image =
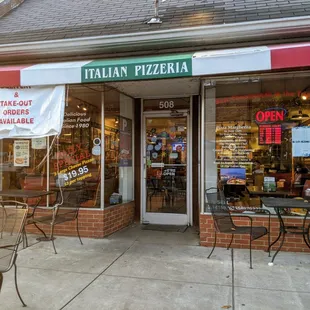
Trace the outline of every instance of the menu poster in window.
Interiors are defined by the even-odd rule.
[[[292,153],[293,157],[310,157],[310,127],[306,126],[308,127],[298,127],[292,128]]]
[[[221,124],[216,125],[216,163],[220,164],[223,167],[236,166],[240,166],[249,165],[251,161],[251,156],[252,150],[250,147],[249,141],[251,134],[251,126],[246,124]]]
[[[259,144],[262,145],[277,144],[281,144],[282,142],[282,129],[280,124],[275,124],[271,125],[267,124],[268,125],[259,125]]]
[[[14,166],[24,167],[25,166],[29,166],[30,153],[29,150],[29,140],[15,140],[14,143]]]
[[[132,165],[132,120],[127,118],[121,117],[120,118],[120,152],[119,154],[120,158],[120,162],[119,166],[122,167],[131,167]]]

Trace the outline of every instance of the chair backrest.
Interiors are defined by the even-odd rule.
[[[234,229],[235,227],[234,223],[233,223],[224,193],[216,188],[210,188],[206,190],[206,192],[207,204],[211,211],[211,212],[214,222],[215,229],[219,232],[226,232]]]
[[[8,200],[6,201],[0,201],[0,272],[5,272],[10,270],[16,258],[18,246],[21,241],[21,236],[23,231],[28,210],[28,206],[27,204],[15,201]]]
[[[77,218],[80,206],[81,205],[80,201],[83,191],[83,189],[73,190],[74,191],[68,190],[62,188],[62,195],[61,192],[58,193],[58,198],[56,202],[55,206],[57,206],[56,212],[54,214],[56,218],[61,217],[63,222],[64,221],[69,221],[74,220]],[[61,199],[61,194],[62,196],[63,194],[63,199]]]
[[[101,183],[100,180],[96,187],[93,197],[90,199],[85,200],[80,203],[80,207],[85,208],[93,208],[98,207],[100,206],[101,194]]]

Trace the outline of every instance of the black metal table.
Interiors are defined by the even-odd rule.
[[[0,196],[9,198],[10,197],[14,197],[16,201],[18,199],[16,198],[21,198],[28,202],[28,199],[34,198],[38,198],[35,204],[28,207],[31,207],[33,211],[28,213],[27,215],[27,219],[29,219],[33,217],[36,209],[39,205],[43,197],[54,194],[55,193],[54,191],[34,190],[27,190],[11,189],[7,189],[9,190],[4,190],[0,191]],[[36,238],[40,241],[45,241],[46,238],[42,237],[38,238]],[[26,245],[28,248],[28,243],[27,238],[25,238],[26,240]],[[44,233],[37,225],[36,227],[43,233]],[[24,230],[24,236],[26,237],[26,235]]]
[[[263,191],[263,190],[261,186],[246,186],[246,189],[250,196],[270,197],[281,197],[283,198],[300,196],[299,195],[296,191],[290,191],[278,189],[275,191],[269,191],[271,192]]]
[[[27,190],[13,189],[10,189],[6,190],[1,190],[0,192],[0,196],[5,197],[9,197],[22,198],[26,199],[33,198],[41,198],[42,200],[42,197],[50,195],[54,193],[53,191],[35,190]]]
[[[26,204],[28,200],[28,199],[33,198],[38,198],[38,199],[34,205],[28,207],[34,208],[32,209],[36,210],[35,209],[40,203],[43,197],[46,196],[54,194],[54,191],[34,190],[29,190],[11,189],[7,189],[9,190],[4,190],[0,191],[0,196],[3,197],[14,197],[15,201],[17,198],[21,198],[26,200]],[[32,211],[27,217],[31,217],[33,213]]]
[[[287,233],[298,234],[302,235],[305,243],[310,250],[309,226],[306,228],[306,222],[310,209],[310,202],[298,199],[282,198],[265,197],[261,197],[261,200],[264,205],[269,208],[274,208],[279,220],[280,227],[278,236],[275,241],[272,242],[269,247],[268,252],[272,246],[277,243],[282,236],[281,242],[276,252],[272,257],[271,264],[272,264],[275,258],[282,247]],[[303,209],[306,211],[304,215],[303,220],[302,226],[291,226],[285,225],[282,215],[282,211],[287,209],[291,209],[296,208]]]

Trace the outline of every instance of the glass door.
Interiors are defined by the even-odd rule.
[[[144,187],[144,198],[143,215],[142,222],[149,223],[179,225],[189,224],[188,191],[189,176],[188,165],[188,118],[187,113],[178,113],[176,116],[169,113],[145,114],[144,121],[144,178],[145,182]]]

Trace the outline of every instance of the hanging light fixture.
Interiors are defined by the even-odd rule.
[[[87,105],[87,104],[81,101],[79,101],[81,102],[77,104],[77,108],[80,109],[84,110],[82,111],[87,111],[88,110]]]
[[[292,115],[291,119],[295,120],[299,120],[307,118],[309,118],[309,115],[305,113],[303,113],[301,109],[300,111],[299,109],[298,114],[296,114]]]
[[[307,91],[310,87],[310,85],[308,86],[306,86],[299,94],[299,98],[303,101],[305,101],[309,99],[309,93],[307,93]]]

